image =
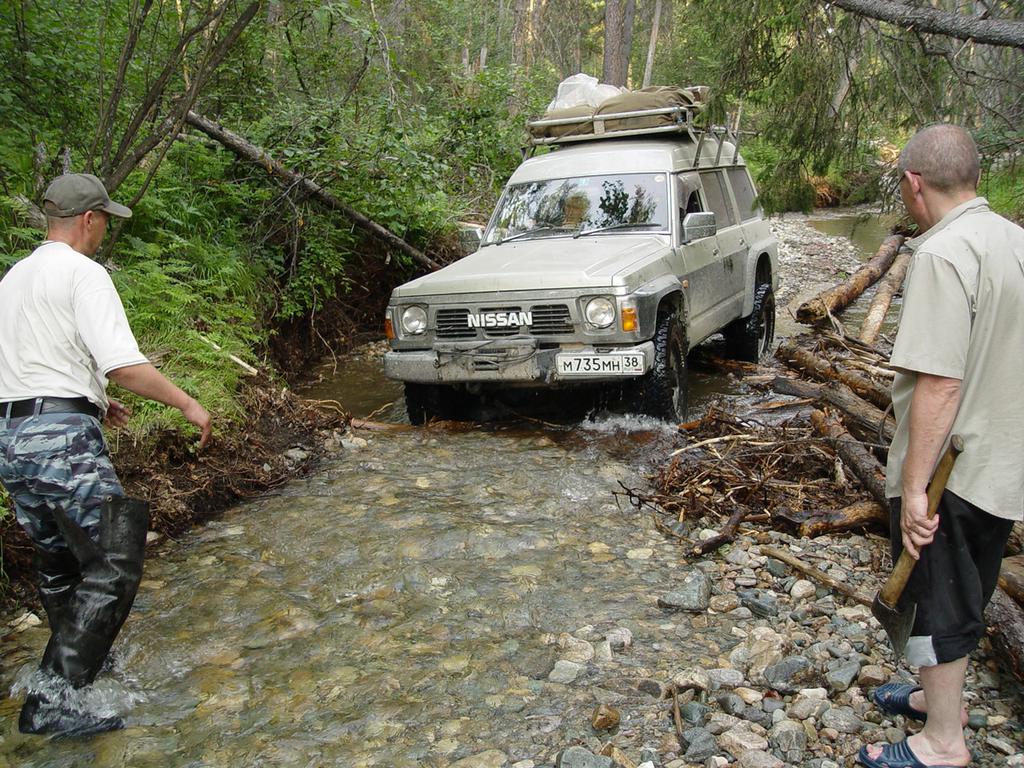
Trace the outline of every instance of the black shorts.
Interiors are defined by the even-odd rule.
[[[906,660],[913,666],[930,666],[954,661],[969,654],[985,633],[984,610],[997,586],[1000,569],[1013,521],[994,517],[947,490],[943,493],[938,510],[940,523],[933,542],[923,548],[899,604],[902,611],[916,602],[917,610],[911,637],[906,649]],[[891,540],[894,563],[903,549],[900,519],[901,499],[890,499]]]

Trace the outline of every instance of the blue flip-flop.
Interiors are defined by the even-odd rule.
[[[861,748],[857,756],[857,762],[868,768],[958,768],[954,766],[943,765],[933,766],[927,766],[920,761],[909,746],[907,739],[894,744],[887,744],[882,747],[882,751],[876,759],[868,756],[867,745]]]
[[[884,712],[891,715],[899,715],[921,721],[926,721],[928,714],[910,706],[910,696],[921,688],[905,683],[891,682],[881,685],[873,691],[872,698],[877,707]]]

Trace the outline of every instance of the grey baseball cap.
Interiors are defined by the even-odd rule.
[[[80,215],[91,210],[102,210],[113,216],[129,219],[132,215],[131,209],[111,200],[102,182],[95,175],[84,173],[62,175],[53,180],[44,194],[43,210],[47,215],[57,217],[71,217]]]

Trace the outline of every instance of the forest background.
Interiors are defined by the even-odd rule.
[[[0,0],[0,274],[41,240],[37,206],[48,180],[64,171],[93,171],[136,215],[113,230],[99,258],[109,266],[144,353],[216,414],[221,432],[243,428],[242,361],[280,382],[366,333],[378,337],[390,288],[424,269],[412,252],[442,263],[456,258],[459,221],[485,222],[505,180],[522,158],[525,119],[541,114],[563,78],[582,71],[621,86],[708,84],[713,96],[707,119],[743,129],[743,148],[768,211],[807,210],[817,202],[856,203],[882,198],[895,150],[916,127],[941,119],[972,128],[985,157],[983,192],[1007,215],[1022,217],[1024,196],[1016,159],[1023,146],[1024,2],[988,0],[836,0],[830,4],[813,0],[276,0]],[[188,430],[175,411],[127,398],[136,410],[128,440],[137,446],[169,430]],[[195,127],[203,119],[212,120],[265,152],[262,163],[247,162]],[[405,241],[407,250],[369,234],[345,212],[353,209]],[[332,207],[295,177],[272,176],[272,160],[315,184],[344,208]]]

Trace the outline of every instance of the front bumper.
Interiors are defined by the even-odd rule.
[[[650,371],[654,363],[654,344],[649,341],[633,346],[598,347],[573,345],[571,349],[552,348],[539,349],[536,341],[531,339],[508,339],[485,342],[469,342],[437,343],[432,350],[390,351],[384,355],[384,373],[388,378],[406,382],[425,383],[453,383],[496,382],[530,384],[541,386],[552,386],[576,383],[622,380],[633,376],[612,376],[601,374],[562,376],[557,372],[556,357],[559,353],[606,355],[627,353],[642,355],[644,360],[644,373]]]

